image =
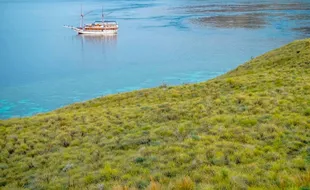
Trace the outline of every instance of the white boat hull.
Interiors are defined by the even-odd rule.
[[[95,35],[112,35],[117,34],[117,30],[111,30],[95,31],[87,31],[79,29],[75,29],[75,30],[78,34],[82,34]]]

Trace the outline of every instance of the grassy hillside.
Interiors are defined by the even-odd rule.
[[[26,118],[4,120],[0,121],[0,145],[1,149],[0,164],[0,185],[2,189],[153,189],[271,189],[309,189],[310,177],[310,39],[295,42],[256,58],[224,75],[203,83],[171,87],[163,85],[160,87],[104,97],[73,105],[48,113]]]

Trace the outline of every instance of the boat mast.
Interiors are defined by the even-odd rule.
[[[83,20],[84,14],[83,16],[82,4],[81,7],[81,13],[80,17],[81,16],[80,26],[82,29],[83,25]]]
[[[84,26],[84,17],[90,13],[94,11],[93,10],[88,12],[84,14],[83,12],[82,5],[81,6],[81,18],[80,27],[83,28]]]
[[[104,18],[103,9],[103,5],[102,7],[102,23],[104,22]]]

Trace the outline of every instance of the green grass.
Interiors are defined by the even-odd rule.
[[[207,82],[173,87],[165,86],[109,96],[71,105],[55,111],[26,118],[18,118],[0,121],[0,145],[1,149],[0,164],[0,189],[150,189],[154,190],[163,189],[280,189],[310,189],[310,39],[297,41],[253,59],[230,72]]]

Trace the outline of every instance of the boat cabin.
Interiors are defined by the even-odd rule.
[[[96,21],[91,24],[85,25],[85,30],[116,30],[118,29],[118,25],[117,22],[113,21],[103,21],[105,22],[100,21]]]

